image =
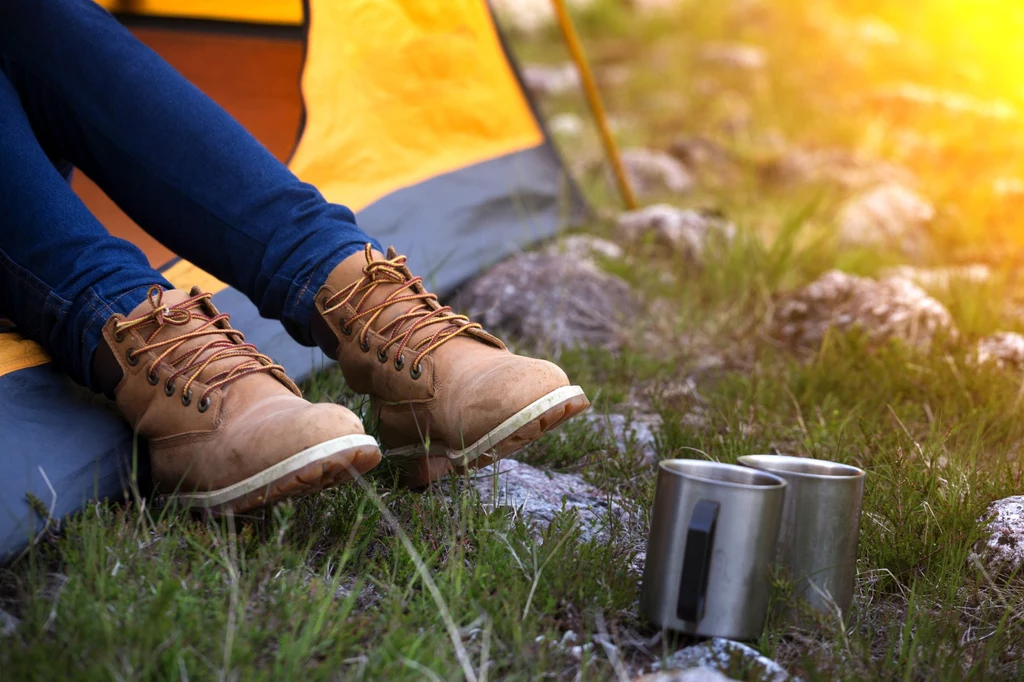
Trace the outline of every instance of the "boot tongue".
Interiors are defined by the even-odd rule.
[[[158,311],[150,323],[137,328],[137,332],[146,340],[147,345],[179,338],[186,334],[200,330],[209,331],[212,326],[206,323],[219,313],[209,300],[189,301],[202,293],[196,286],[188,293],[181,290],[168,290],[149,298],[132,311],[128,319],[134,319]],[[238,337],[229,331],[231,326],[220,320],[215,327],[225,331],[217,333],[206,333],[196,338],[184,340],[163,358],[167,365],[192,350],[203,347],[212,342],[230,340],[234,343]],[[209,364],[197,378],[200,382],[229,370],[251,359],[247,357],[229,357],[215,360]],[[173,365],[176,370],[188,365],[194,368],[184,372],[184,378],[190,378],[197,367],[213,354],[224,349],[226,344],[219,345]],[[175,344],[167,344],[152,350],[158,357]],[[160,319],[168,322],[159,325]]]
[[[355,284],[358,291],[349,301],[349,305],[359,314],[381,304],[391,295],[398,297],[428,293],[421,283],[405,286],[414,277],[403,262],[371,267],[372,262],[393,261],[400,257],[393,247],[389,247],[386,255],[369,248],[346,259],[336,268],[336,280],[340,285],[338,291]],[[370,326],[372,330],[377,332],[415,307],[424,314],[442,307],[435,297],[401,302],[388,305],[381,310]],[[412,334],[406,346],[414,346],[422,340],[431,338],[440,331],[462,326],[451,322],[443,323],[437,322],[426,325]],[[418,317],[400,323],[395,330],[390,329],[381,335],[386,339],[399,336],[418,323]],[[473,328],[469,333],[477,340],[504,349],[502,342],[488,333]],[[375,285],[370,293],[366,294],[367,278],[371,278]],[[372,315],[367,315],[360,319],[368,321]]]
[[[406,267],[403,265],[385,268],[380,267],[372,268],[371,273],[372,281],[377,284],[368,295],[363,291],[357,292],[350,302],[351,306],[362,312],[382,303],[390,296],[403,287],[412,276]],[[371,329],[378,331],[414,307],[431,304],[421,300],[403,301],[389,305],[381,310],[371,325]],[[353,274],[349,282],[361,280],[367,276],[365,267],[376,261],[389,261],[399,257],[393,247],[389,248],[386,256],[375,250],[370,251],[365,257],[358,253],[360,264],[358,272]],[[442,327],[440,323],[429,325],[415,333],[409,341],[414,343],[434,335]],[[403,288],[398,297],[426,292],[421,285]],[[414,318],[403,323],[397,332],[402,333],[417,322]],[[391,337],[391,330],[382,334],[386,338]],[[358,288],[362,289],[366,284],[364,280]],[[368,320],[372,316],[367,316],[362,319]]]

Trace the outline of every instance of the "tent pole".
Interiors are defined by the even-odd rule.
[[[564,0],[552,0],[557,21],[579,74],[585,95],[601,136],[602,142],[611,165],[623,200],[627,208],[631,210],[637,208],[636,198],[623,165],[619,151],[611,131],[600,95],[581,43],[570,17]]]

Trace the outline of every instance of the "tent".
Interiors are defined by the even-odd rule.
[[[442,295],[487,265],[578,220],[588,210],[558,156],[525,91],[486,0],[345,0],[99,0],[147,43],[242,122],[302,179],[317,186],[328,199],[351,207],[366,231],[410,256],[410,266]],[[51,519],[79,510],[89,499],[121,496],[133,458],[133,435],[107,402],[71,384],[36,345],[19,337],[12,324],[0,324],[0,561],[17,551]],[[110,231],[136,243],[175,286],[201,285],[252,341],[300,380],[326,362],[320,351],[296,345],[277,322],[262,319],[249,299],[165,249],[136,226],[84,177],[76,176],[73,186]]]

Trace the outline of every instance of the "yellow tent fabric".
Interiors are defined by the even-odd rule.
[[[444,3],[409,0],[350,0],[316,3],[311,9],[307,64],[301,83],[308,110],[305,131],[289,166],[300,178],[317,186],[328,200],[342,203],[357,211],[397,189],[455,169],[541,144],[544,139],[507,60],[484,0],[448,0]],[[339,35],[360,36],[358,40],[336,40]]]
[[[202,19],[284,25],[301,25],[304,19],[303,4],[300,0],[96,0],[102,7],[112,12],[122,12],[140,15]]]

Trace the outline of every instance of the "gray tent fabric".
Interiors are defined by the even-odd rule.
[[[47,520],[41,509],[34,510],[29,500],[35,497],[53,519],[59,519],[82,508],[92,499],[121,499],[129,483],[133,461],[133,435],[111,406],[77,385],[50,364],[11,373],[0,378],[0,535],[0,561],[5,561],[18,552],[45,527]]]

